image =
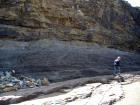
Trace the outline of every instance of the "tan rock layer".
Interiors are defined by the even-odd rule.
[[[138,47],[138,44],[137,37],[131,34],[135,34],[139,31],[134,32],[137,22],[138,18],[134,19],[135,17],[132,11],[131,12],[127,9],[132,8],[131,6],[126,3],[120,0],[110,1],[106,0],[102,1],[103,0],[87,0],[89,1],[83,0],[77,0],[79,1],[74,0],[68,1],[70,0],[11,0],[6,0],[8,1],[1,0],[0,3],[1,6],[0,11],[0,23],[5,25],[5,24],[14,26],[16,33],[18,33],[15,38],[19,40],[32,40],[44,38],[55,38],[53,37],[63,40],[77,40],[88,41],[115,47],[118,46],[123,48],[132,49]],[[0,30],[0,36],[2,36],[7,33],[4,31]],[[129,46],[128,44],[130,42],[134,43]],[[16,28],[15,27],[15,26],[21,26]],[[138,13],[140,12],[134,12],[138,14]],[[10,36],[8,33],[6,35]],[[139,30],[139,26],[138,29]]]

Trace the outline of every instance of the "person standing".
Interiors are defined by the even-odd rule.
[[[119,75],[120,75],[121,71],[120,70],[120,65],[121,57],[119,55],[114,61],[114,66],[113,75],[116,75],[114,76]]]

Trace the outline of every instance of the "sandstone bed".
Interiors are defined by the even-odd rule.
[[[41,39],[48,39],[55,38],[61,40],[69,40],[67,41],[75,40],[86,41],[103,45],[110,47],[131,50],[138,50],[139,48],[140,21],[139,20],[140,16],[140,12],[139,8],[134,8],[129,4],[123,0],[5,0],[0,0],[0,38],[5,39],[9,39],[23,41],[29,41]]]

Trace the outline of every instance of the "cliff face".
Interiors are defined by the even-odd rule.
[[[137,8],[133,8],[128,4],[120,0],[0,0],[0,66],[0,71],[6,69],[4,68],[10,69],[14,68],[19,73],[24,73],[30,75],[30,73],[36,73],[36,75],[48,75],[49,80],[56,81],[61,81],[67,79],[90,76],[98,75],[103,74],[111,74],[112,70],[112,62],[118,55],[123,57],[123,64],[122,71],[139,70],[140,66],[140,55],[120,51],[106,48],[103,48],[98,45],[103,45],[109,47],[125,49],[130,50],[134,50],[140,48],[140,24],[139,20],[140,14],[140,10]],[[90,42],[92,43],[85,43],[85,41]],[[59,40],[66,40],[64,41],[57,41]]]
[[[121,51],[102,47],[98,46],[100,45],[89,44],[82,42],[68,42],[53,40],[41,40],[37,41],[26,42],[8,41],[0,41],[0,71],[5,70],[15,69],[17,73],[22,74],[29,76],[42,76],[42,77],[46,76],[49,80],[54,82],[67,80],[70,79],[83,77],[87,77],[106,74],[112,74],[113,66],[113,61],[117,56],[121,56],[122,57],[121,68],[121,72],[132,71],[136,71],[140,70],[140,55]]]
[[[130,49],[134,49],[139,47],[139,41],[138,37],[140,28],[139,29],[140,24],[138,24],[139,19],[136,15],[134,9],[128,4],[120,0],[64,0],[0,0],[0,21],[1,25],[0,26],[0,36],[3,38],[13,38],[17,40],[21,40],[26,41],[42,39],[47,38],[56,38],[62,40],[77,40],[88,41],[98,43],[110,47]],[[139,14],[139,10],[137,10],[138,15]],[[131,12],[128,10],[131,9]]]

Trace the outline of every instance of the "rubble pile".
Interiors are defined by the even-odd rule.
[[[49,83],[48,79],[44,77],[43,79],[36,79],[23,76],[13,76],[11,72],[6,71],[5,73],[0,73],[0,93],[8,92],[13,91],[19,90],[20,89],[31,88],[41,86],[45,86],[49,85]]]

